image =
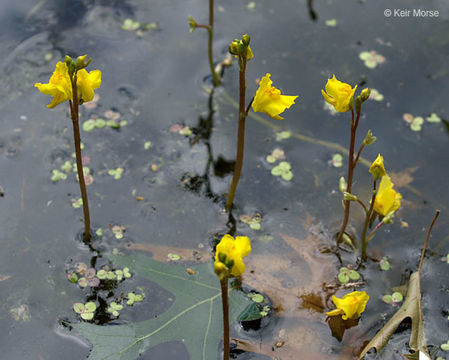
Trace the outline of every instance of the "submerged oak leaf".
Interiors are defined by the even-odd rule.
[[[201,360],[207,360],[218,358],[220,341],[222,336],[221,295],[221,289],[209,262],[197,265],[188,265],[194,270],[194,274],[189,274],[183,264],[177,263],[164,263],[140,254],[133,254],[129,256],[111,255],[110,259],[115,266],[123,268],[130,267],[137,276],[153,282],[172,294],[170,298],[174,299],[166,311],[148,319],[134,323],[111,326],[101,326],[85,322],[75,323],[70,324],[76,331],[89,341],[92,346],[88,359],[93,360],[107,359],[136,360],[141,358],[142,354],[150,348],[163,343],[177,341],[182,342],[190,355],[190,359]],[[229,289],[230,310],[230,322],[236,322],[239,316],[253,302],[240,289]]]
[[[270,78],[271,74],[267,73],[260,81],[259,88],[256,93],[253,101],[252,106],[254,112],[263,112],[275,119],[280,120],[284,119],[279,115],[294,104],[295,100],[298,96],[281,95],[281,91],[275,87],[271,86],[272,82]]]

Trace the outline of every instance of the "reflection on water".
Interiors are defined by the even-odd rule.
[[[3,55],[0,67],[4,85],[1,89],[0,184],[5,196],[0,197],[0,281],[3,336],[0,341],[6,359],[84,358],[90,350],[59,324],[59,320],[79,321],[71,308],[74,302],[99,301],[104,323],[112,320],[104,310],[112,299],[129,288],[82,289],[66,280],[66,269],[79,261],[89,263],[98,270],[109,263],[103,255],[130,242],[137,248],[159,245],[204,251],[206,258],[215,236],[229,231],[252,238],[253,250],[244,282],[271,297],[274,309],[265,328],[249,333],[236,326],[232,335],[244,341],[237,348],[260,353],[253,358],[276,356],[286,360],[300,353],[315,359],[348,359],[362,347],[397,309],[382,301],[382,296],[407,283],[408,275],[416,270],[426,227],[436,207],[443,211],[432,235],[421,278],[427,342],[436,348],[446,341],[448,291],[443,281],[448,263],[441,261],[448,251],[447,162],[448,142],[447,73],[447,25],[449,9],[442,1],[431,4],[441,12],[438,19],[386,19],[382,12],[391,5],[388,1],[333,3],[306,1],[256,2],[254,7],[235,0],[217,5],[215,40],[217,60],[226,53],[228,42],[248,31],[255,57],[248,65],[248,95],[257,89],[256,79],[270,71],[283,86],[284,93],[300,93],[299,101],[283,122],[248,120],[244,167],[231,220],[221,211],[233,168],[236,136],[236,109],[226,96],[237,98],[237,66],[226,71],[222,87],[208,93],[203,90],[208,69],[204,37],[188,35],[188,16],[205,17],[205,1],[188,0],[179,5],[162,1],[40,1],[25,1],[6,4],[0,11]],[[347,147],[348,120],[345,115],[332,115],[324,109],[320,90],[332,73],[348,83],[362,83],[377,90],[385,99],[368,101],[360,124],[359,135],[371,129],[378,140],[363,155],[369,164],[381,151],[389,172],[396,173],[395,183],[405,199],[394,224],[378,234],[368,249],[373,258],[389,257],[391,271],[380,271],[378,262],[370,261],[360,272],[371,300],[357,327],[346,330],[342,343],[332,337],[323,312],[331,308],[330,295],[346,293],[335,286],[339,267],[357,264],[357,253],[336,250],[332,240],[342,218],[338,180],[346,167],[336,168],[329,163],[335,153],[345,153],[320,140]],[[83,109],[82,122],[94,115],[99,117],[112,108],[128,123],[118,130],[107,128],[81,133],[95,182],[88,187],[95,229],[102,228],[105,235],[95,243],[97,255],[75,238],[82,227],[80,211],[71,206],[79,188],[72,173],[65,182],[51,183],[51,172],[72,157],[71,124],[65,108],[49,111],[32,84],[48,79],[55,62],[65,55],[88,54],[104,75],[97,108]],[[264,157],[280,147],[290,162],[294,176],[290,183],[272,175]],[[152,283],[127,283],[151,290],[148,302],[138,306],[151,317],[165,311],[167,294]],[[171,343],[148,350],[140,358],[188,359],[184,345]],[[407,351],[408,328],[398,332],[381,357],[392,360]],[[141,35],[120,29],[126,17],[145,23],[157,22],[160,30]],[[356,172],[355,190],[360,197],[369,198],[367,167],[361,163]],[[413,131],[403,117],[406,112],[425,119],[436,112],[442,123],[423,122],[421,131]],[[373,51],[385,57],[386,61],[369,69],[358,55]],[[262,214],[261,230],[253,230],[239,219],[241,214]],[[190,137],[170,132],[170,126],[182,123],[192,130]],[[138,312],[126,311],[114,323],[139,321]],[[272,125],[294,133],[289,139],[277,139]],[[114,237],[110,224],[126,227],[123,240]],[[125,169],[121,180],[114,180],[107,172],[118,167]],[[415,1],[397,1],[394,6],[407,8],[423,6]],[[362,214],[353,209],[353,226],[359,229]],[[336,19],[336,26],[326,26],[326,21]],[[238,359],[250,357],[242,351]]]

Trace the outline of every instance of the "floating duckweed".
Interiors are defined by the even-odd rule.
[[[377,89],[371,88],[370,87],[371,92],[369,98],[370,100],[379,101],[383,101],[384,99],[384,95],[380,93]]]
[[[239,218],[243,223],[248,224],[251,229],[257,231],[261,229],[261,224],[262,218],[260,214],[256,213],[253,217],[249,217],[251,216],[245,214],[240,216]]]
[[[126,31],[133,31],[137,30],[140,26],[140,22],[132,20],[133,19],[128,18],[124,20],[124,21],[121,28]]]
[[[252,1],[247,4],[247,9],[251,11],[254,11],[256,7],[256,2]]]
[[[416,132],[421,131],[423,123],[424,123],[424,119],[421,117],[415,117],[410,125],[410,128],[411,130]]]
[[[181,256],[177,254],[171,253],[170,252],[167,256],[170,261],[179,261],[181,258]]]
[[[67,177],[66,173],[62,172],[61,171],[57,169],[53,169],[52,171],[52,175],[51,180],[53,182],[58,182],[60,180],[66,180],[67,178]]]
[[[99,118],[95,119],[95,127],[100,129],[105,127],[106,125],[106,120],[102,118]]]
[[[333,27],[337,26],[337,20],[333,18],[334,19],[329,19],[325,21],[325,25],[329,27]]]
[[[366,51],[362,52],[359,54],[359,58],[363,61],[364,61],[365,66],[369,68],[373,68],[377,67],[377,65],[382,63],[386,61],[385,57],[379,54],[375,51],[374,50],[372,51]]]
[[[144,298],[142,294],[136,294],[132,292],[129,292],[127,295],[128,300],[127,301],[127,305],[132,306],[135,302],[139,302],[143,301],[143,297]]]
[[[274,238],[274,236],[269,234],[264,234],[260,236],[259,235],[258,240],[264,243],[267,243],[273,240]]]
[[[98,228],[95,233],[96,233],[96,235],[100,237],[103,236],[103,230],[102,228]]]
[[[72,170],[72,164],[70,160],[68,160],[61,166],[61,170],[62,170],[66,173],[70,173]]]
[[[269,311],[271,310],[269,306],[264,306],[262,311],[260,311],[260,315],[263,317],[267,316]]]
[[[269,163],[275,163],[276,161],[285,159],[285,154],[283,150],[279,148],[275,148],[272,152],[271,154],[266,157],[266,161]]]
[[[379,266],[381,270],[386,271],[390,270],[390,265],[388,260],[388,256],[387,258],[386,256],[382,258],[379,263]]]
[[[67,278],[69,282],[73,283],[77,283],[78,281],[78,276],[77,274],[73,272],[69,272],[67,275]]]
[[[259,303],[263,303],[265,300],[264,296],[260,294],[256,293],[249,293],[248,296],[253,302]]]
[[[285,140],[291,137],[291,131],[282,131],[275,134],[276,138],[276,141],[280,141]]]
[[[337,153],[333,155],[331,160],[329,160],[329,164],[337,168],[342,167],[343,163],[343,156],[341,154]]]
[[[122,175],[124,171],[124,169],[120,167],[119,167],[115,169],[109,169],[108,172],[109,175],[114,177],[115,180],[117,180],[121,179]]]
[[[121,239],[124,237],[124,234],[123,234],[126,229],[124,226],[120,225],[115,225],[111,227],[111,231],[112,231],[116,239],[120,240]]]
[[[118,281],[121,281],[123,279],[124,275],[122,270],[119,269],[115,271],[115,274]]]
[[[87,132],[89,132],[95,129],[95,120],[93,119],[88,119],[90,120],[86,120],[82,125],[82,129]]]
[[[355,281],[356,281],[360,279],[360,274],[356,271],[352,269],[350,269],[346,267],[343,267],[339,269],[339,273],[337,277],[339,281],[341,284],[345,284],[349,282],[350,280]]]
[[[130,271],[128,267],[126,267],[123,269],[124,277],[127,278],[131,278],[132,274],[131,275]]]
[[[147,150],[151,147],[152,143],[151,141],[146,141],[144,144],[144,149]]]
[[[446,343],[440,345],[442,346],[440,346],[443,351],[449,351],[449,341]]]
[[[72,199],[72,206],[75,208],[80,208],[83,204],[82,198],[78,198],[76,199]]]
[[[403,300],[403,295],[399,292],[395,292],[391,295],[392,297],[392,301],[396,303],[404,301]]]
[[[286,181],[291,181],[293,177],[293,173],[291,171],[291,164],[285,161],[282,161],[276,166],[271,170],[271,174],[275,176],[280,176]]]
[[[428,118],[427,116],[426,120],[431,123],[437,123],[441,122],[441,118],[435,113],[432,113]]]
[[[94,313],[96,309],[96,304],[93,302],[87,302],[86,304],[80,303],[76,303],[73,305],[73,309],[76,313],[80,315],[82,319],[87,320],[92,320],[94,316]]]
[[[112,314],[113,316],[118,317],[119,315],[119,311],[123,310],[123,305],[119,304],[115,302],[111,302],[107,310],[107,312]]]

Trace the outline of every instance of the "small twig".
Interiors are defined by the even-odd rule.
[[[324,290],[334,290],[351,288],[355,287],[364,286],[365,284],[365,282],[364,281],[361,281],[357,282],[342,284],[323,285]]]
[[[418,269],[418,273],[419,275],[421,274],[421,270],[425,254],[429,238],[430,238],[430,235],[435,222],[438,217],[440,213],[440,210],[436,210],[431,223],[427,232],[427,233],[423,248],[419,265]]]

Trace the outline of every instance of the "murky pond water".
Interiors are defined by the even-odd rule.
[[[206,24],[208,9],[206,0],[168,1],[86,1],[3,1],[0,13],[1,76],[0,99],[0,185],[5,195],[0,198],[0,311],[2,359],[80,359],[89,357],[90,345],[64,324],[82,321],[72,309],[74,302],[96,301],[101,310],[95,320],[108,325],[132,324],[159,316],[170,307],[170,292],[155,283],[135,276],[111,287],[81,287],[67,281],[67,274],[82,262],[99,270],[105,265],[113,266],[106,255],[114,251],[130,253],[138,251],[165,261],[170,252],[188,259],[195,250],[199,262],[207,260],[216,238],[230,230],[223,208],[235,158],[238,64],[226,69],[222,84],[211,96],[205,32],[200,29],[189,35],[188,15]],[[270,72],[275,85],[286,93],[299,95],[296,105],[287,111],[282,122],[251,113],[248,119],[244,167],[235,202],[236,233],[252,238],[253,254],[249,255],[244,283],[269,296],[269,313],[257,331],[234,326],[231,336],[240,339],[249,352],[236,351],[239,359],[281,358],[350,359],[398,309],[382,301],[382,296],[407,283],[409,274],[417,269],[425,233],[436,208],[442,212],[433,232],[422,272],[423,305],[427,343],[437,349],[448,340],[449,287],[447,279],[448,264],[440,259],[449,252],[448,160],[449,110],[446,95],[449,91],[449,4],[445,1],[396,1],[393,8],[390,1],[238,1],[216,2],[214,53],[217,61],[225,57],[229,41],[248,32],[255,57],[248,63],[248,98],[257,90],[256,79]],[[366,199],[369,195],[370,175],[366,166],[381,152],[387,168],[404,199],[393,224],[382,228],[368,248],[373,259],[388,256],[392,270],[381,272],[376,261],[370,261],[360,272],[370,299],[359,325],[346,331],[342,343],[332,336],[324,312],[332,308],[327,285],[335,285],[339,267],[356,263],[357,254],[341,251],[340,258],[330,251],[343,214],[337,180],[346,173],[346,148],[349,141],[349,114],[332,114],[326,107],[320,91],[332,73],[345,82],[377,89],[379,95],[365,104],[359,130],[359,140],[371,128],[378,140],[363,152],[365,162],[356,169],[355,193]],[[75,56],[86,53],[94,60],[89,68],[102,70],[102,84],[93,107],[82,106],[81,124],[91,118],[105,118],[122,124],[118,130],[108,126],[82,132],[83,153],[93,181],[88,188],[94,230],[103,229],[95,241],[97,253],[81,242],[82,208],[75,208],[80,193],[73,171],[64,180],[52,182],[52,171],[74,161],[71,122],[65,105],[50,111],[44,107],[49,101],[33,87],[35,82],[47,82],[56,62],[68,54]],[[189,359],[184,343],[171,341],[145,351],[139,359]],[[282,150],[294,173],[291,182],[271,175],[266,157],[277,147]],[[108,304],[128,291],[145,292],[144,302],[121,310],[118,320],[106,312]],[[380,358],[395,359],[408,350],[409,328],[405,327],[390,342]],[[438,10],[438,17],[384,16],[385,9]],[[122,29],[125,18],[151,25],[141,33]],[[261,216],[261,230],[252,230],[239,216]],[[352,223],[360,231],[362,216],[354,205]],[[343,167],[335,167],[331,160],[336,153],[343,154]],[[289,139],[281,139],[280,131],[290,131]]]

